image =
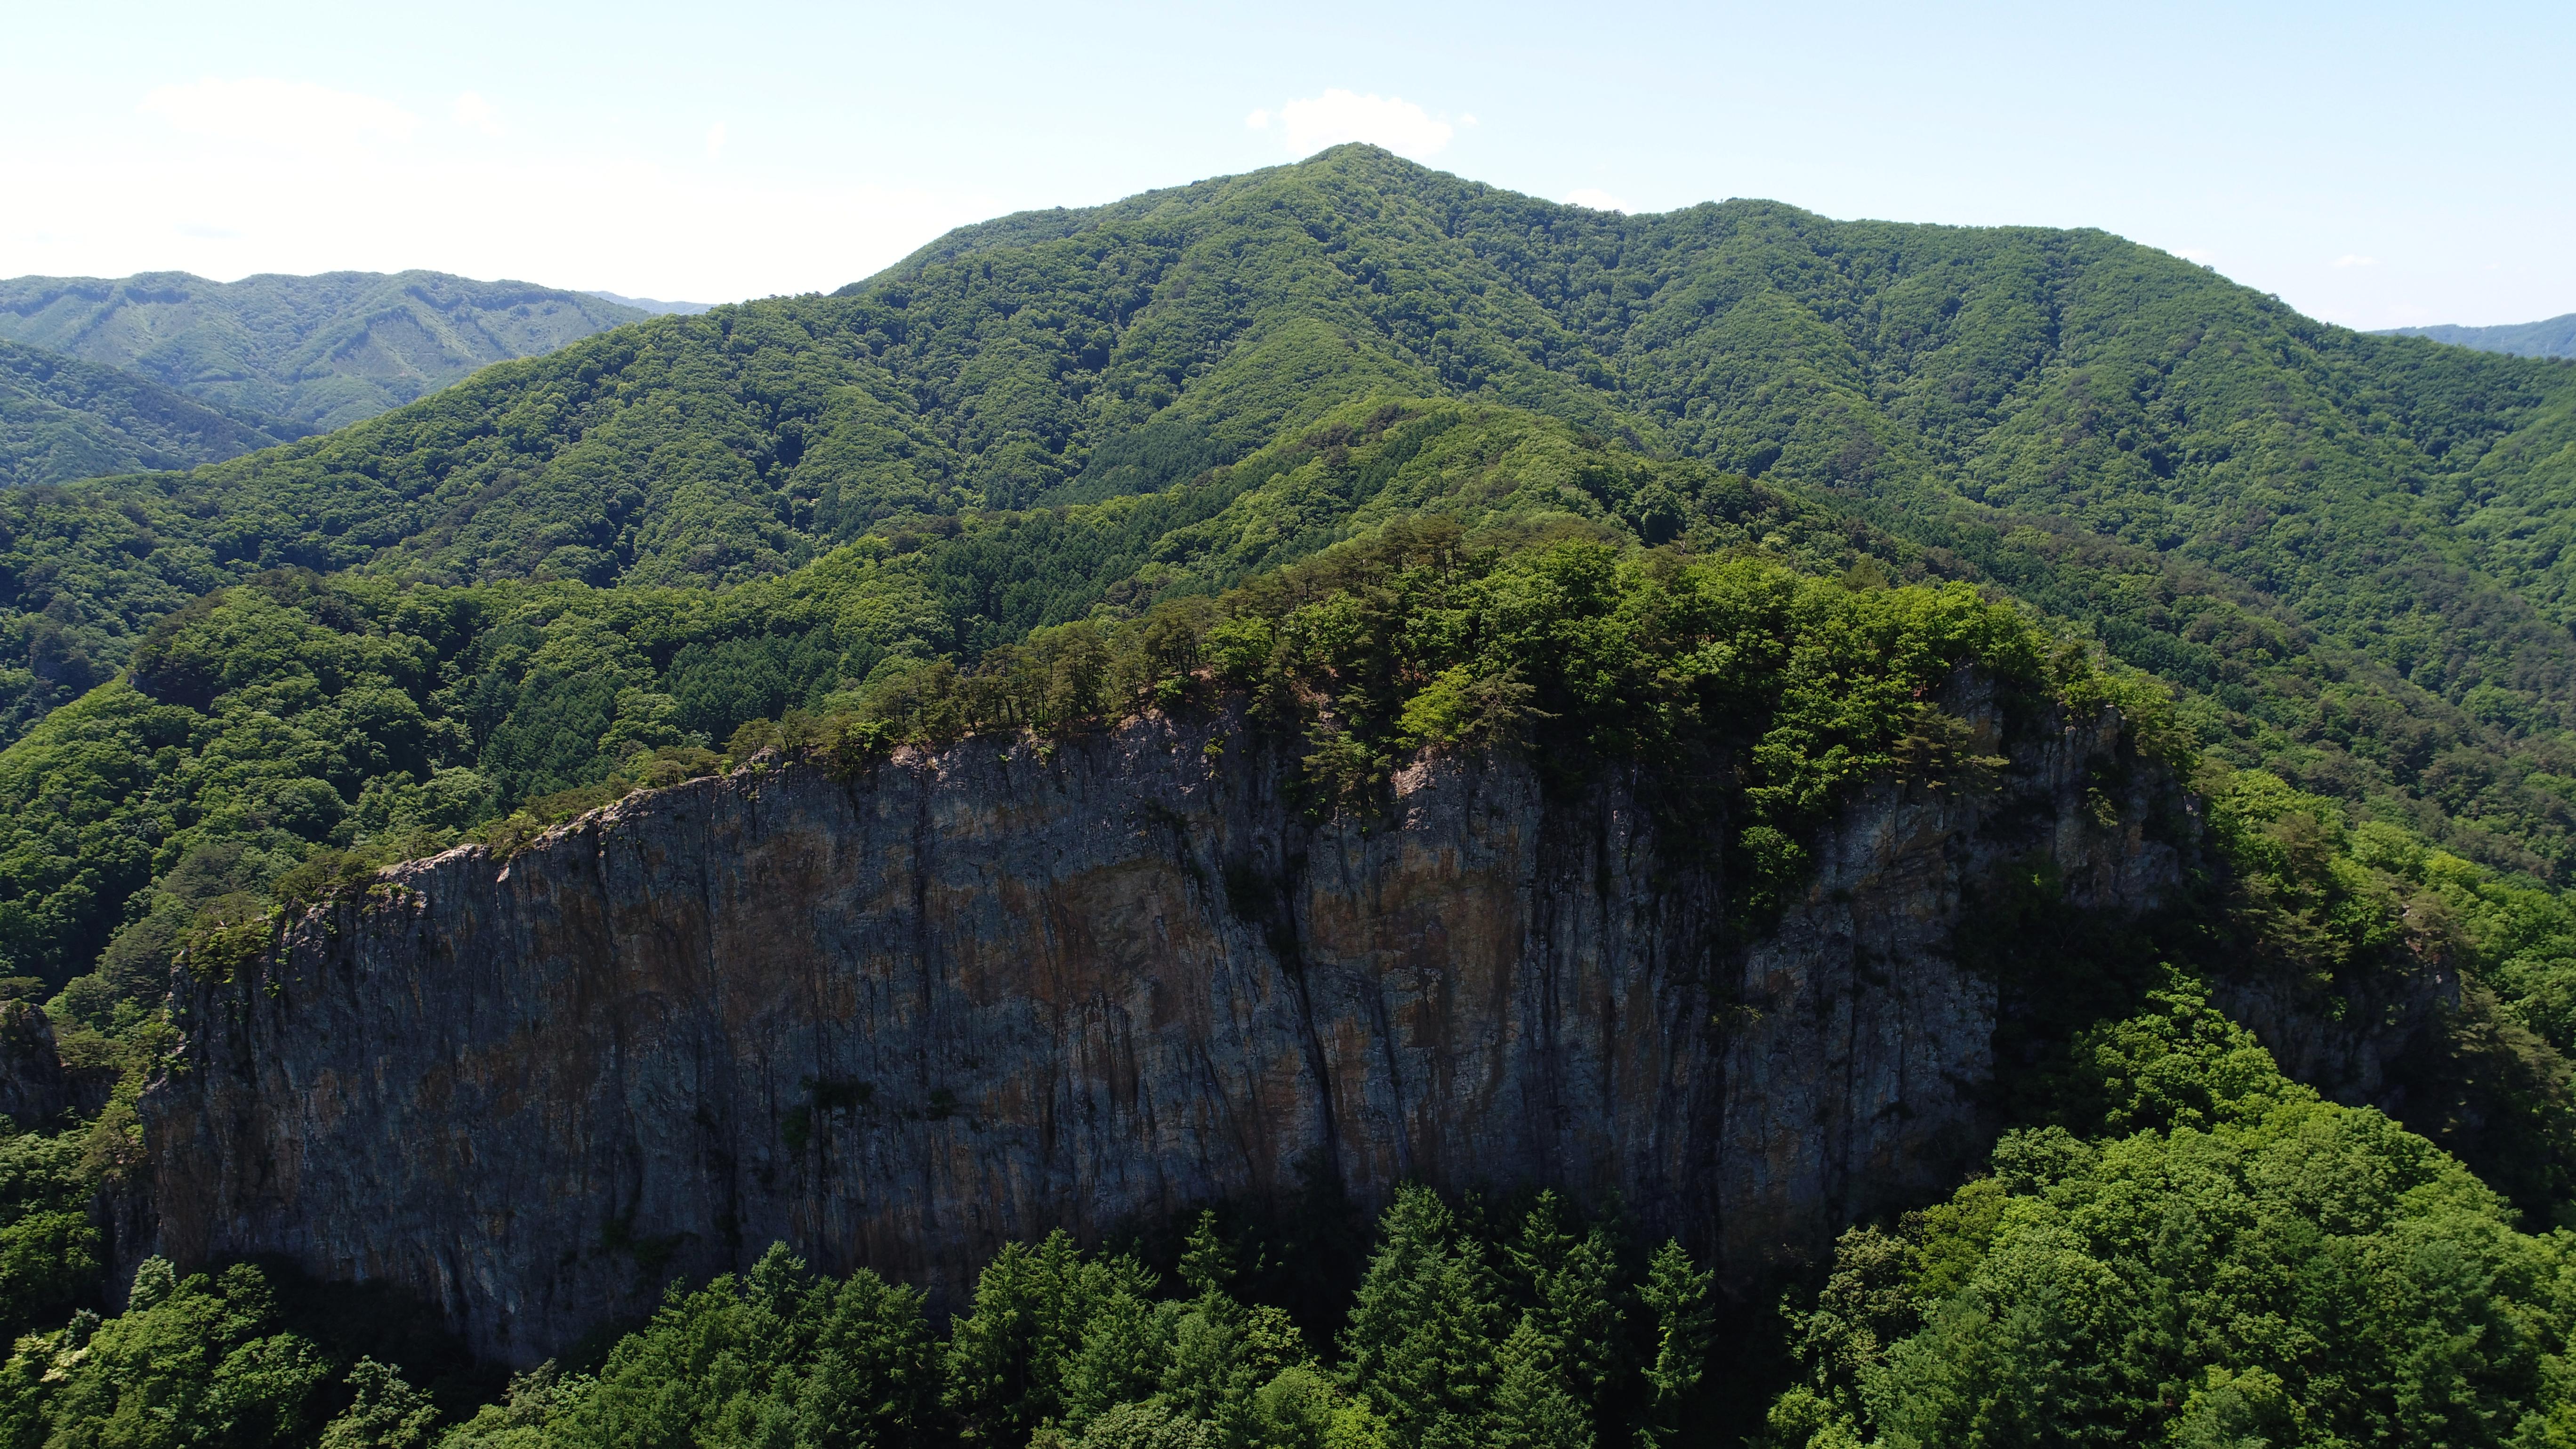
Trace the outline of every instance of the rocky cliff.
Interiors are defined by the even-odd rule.
[[[1948,953],[1964,890],[2007,862],[2050,857],[2078,902],[2137,910],[2177,878],[2176,854],[2144,833],[2154,772],[2099,768],[2124,749],[2111,716],[2005,742],[2011,767],[1977,783],[1877,785],[1828,834],[1806,892],[1759,942],[1728,945],[1713,853],[1658,835],[1650,786],[1621,778],[1563,797],[1516,761],[1427,759],[1402,773],[1380,818],[1310,823],[1287,796],[1293,760],[1224,717],[1147,719],[1054,745],[986,740],[896,758],[849,782],[804,765],[770,766],[631,798],[504,860],[472,846],[392,871],[374,900],[307,913],[265,962],[226,981],[182,982],[183,1063],[145,1099],[160,1249],[181,1261],[279,1253],[328,1278],[392,1281],[440,1305],[480,1352],[525,1363],[650,1302],[665,1278],[735,1266],[782,1238],[828,1269],[864,1264],[953,1293],[997,1243],[1062,1226],[1091,1237],[1219,1198],[1287,1192],[1320,1171],[1367,1206],[1410,1177],[1447,1187],[1554,1184],[1592,1202],[1616,1194],[1644,1232],[1675,1232],[1740,1275],[1816,1248],[1856,1215],[1944,1190],[1986,1137],[1996,990]],[[1970,699],[1962,707],[1994,748],[1996,716]]]
[[[6,1115],[21,1129],[38,1129],[51,1124],[77,1102],[73,1082],[60,1060],[49,1018],[33,1003],[14,1000],[0,1003],[0,1115]]]

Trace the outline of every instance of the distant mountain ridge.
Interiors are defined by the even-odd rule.
[[[2536,322],[2478,327],[2447,324],[2385,330],[2377,335],[2415,336],[2485,351],[2532,357],[2576,357],[2576,312]]]
[[[514,281],[479,281],[428,270],[396,273],[336,272],[304,277],[264,274],[222,284],[181,272],[146,273],[120,279],[24,277],[0,281],[0,338],[60,352],[85,362],[126,369],[219,409],[291,420],[310,432],[337,428],[401,406],[491,363],[540,354],[650,314],[591,295]]]
[[[184,468],[220,461],[305,436],[314,430],[296,423],[207,405],[137,374],[14,343],[0,342],[0,486],[66,482],[101,475]]]
[[[697,315],[712,310],[713,304],[631,297],[606,291],[590,290],[585,295],[655,315]]]

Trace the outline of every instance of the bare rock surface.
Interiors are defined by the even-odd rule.
[[[1558,798],[1518,761],[1425,759],[1403,772],[1383,816],[1312,823],[1286,793],[1291,752],[1260,747],[1234,718],[1149,718],[1049,747],[987,739],[895,758],[850,782],[805,765],[746,770],[628,799],[501,861],[475,846],[395,869],[375,900],[307,913],[266,962],[227,981],[182,982],[183,1064],[145,1096],[159,1250],[186,1264],[241,1254],[283,1254],[324,1278],[391,1281],[439,1305],[480,1353],[525,1364],[651,1304],[665,1279],[739,1266],[781,1239],[832,1271],[865,1264],[954,1298],[996,1244],[1062,1226],[1089,1240],[1221,1198],[1292,1193],[1320,1173],[1369,1207],[1409,1178],[1451,1189],[1551,1184],[1593,1204],[1616,1197],[1642,1233],[1675,1233],[1738,1278],[1820,1250],[1854,1217],[1938,1194],[1988,1141],[1996,988],[1949,955],[1964,891],[2004,862],[2046,855],[2079,903],[2142,910],[2176,881],[2176,854],[2140,830],[2146,808],[2099,793],[2117,722],[2106,717],[2015,744],[2010,769],[1982,785],[1879,784],[1827,835],[1805,894],[1761,941],[1728,945],[1714,841],[1659,835],[1651,790],[1624,778]]]
[[[13,1119],[22,1130],[49,1126],[76,1102],[75,1087],[60,1061],[50,1020],[36,1003],[21,1001],[0,1002],[0,1113]]]

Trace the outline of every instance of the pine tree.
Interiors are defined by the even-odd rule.
[[[1064,1417],[1066,1380],[1080,1357],[1091,1322],[1103,1305],[1122,1292],[1141,1301],[1152,1297],[1156,1276],[1129,1257],[1090,1261],[1060,1228],[1034,1246],[1007,1244],[980,1274],[972,1311],[955,1320],[946,1359],[946,1403],[961,1421],[961,1433],[969,1444],[1022,1446],[1040,1425]]]
[[[1215,1429],[1227,1445],[1250,1443],[1260,1432],[1259,1392],[1285,1369],[1307,1362],[1301,1336],[1287,1313],[1273,1306],[1246,1306],[1226,1291],[1237,1272],[1233,1252],[1219,1234],[1214,1212],[1203,1212],[1186,1246],[1178,1269],[1197,1297],[1174,1318],[1169,1358],[1161,1386],[1161,1399]]]
[[[1184,1311],[1179,1304],[1156,1304],[1124,1291],[1114,1293],[1094,1312],[1086,1328],[1082,1347],[1068,1372],[1064,1394],[1064,1422],[1068,1432],[1079,1433],[1088,1422],[1116,1406],[1151,1396],[1160,1386],[1172,1357],[1176,1323]]]
[[[802,1449],[906,1449],[931,1442],[937,1430],[938,1358],[919,1289],[889,1283],[872,1271],[861,1269],[816,1296],[815,1355],[796,1393],[798,1447]]]
[[[1492,1449],[1592,1449],[1594,1438],[1590,1409],[1569,1390],[1564,1366],[1552,1335],[1542,1325],[1537,1310],[1525,1313],[1497,1356],[1498,1377],[1492,1396],[1484,1443]]]
[[[1217,1218],[1214,1210],[1203,1210],[1185,1246],[1178,1268],[1179,1276],[1194,1295],[1203,1296],[1223,1291],[1231,1284],[1236,1272],[1234,1255],[1217,1231]]]
[[[1669,1443],[1681,1426],[1688,1403],[1704,1376],[1714,1335],[1713,1274],[1697,1270],[1677,1241],[1669,1239],[1652,1259],[1640,1296],[1656,1321],[1656,1353],[1644,1372],[1649,1394],[1640,1438],[1657,1447]]]
[[[1396,1440],[1432,1449],[1461,1449],[1477,1441],[1494,1369],[1492,1346],[1502,1311],[1480,1246],[1460,1234],[1452,1214],[1428,1188],[1403,1187],[1380,1222],[1381,1240],[1356,1295],[1344,1341],[1354,1390],[1392,1426]]]
[[[1598,1408],[1605,1385],[1617,1371],[1621,1331],[1615,1245],[1598,1226],[1577,1237],[1566,1224],[1561,1202],[1553,1192],[1542,1192],[1525,1218],[1519,1242],[1510,1250],[1514,1265],[1527,1282],[1539,1329],[1546,1335],[1570,1390],[1589,1408]]]

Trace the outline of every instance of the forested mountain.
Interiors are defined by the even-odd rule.
[[[2538,322],[2477,327],[2448,325],[2388,329],[2380,335],[2414,336],[2476,349],[2529,357],[2576,358],[2576,312]]]
[[[11,343],[0,343],[0,486],[61,482],[101,475],[184,468],[233,457],[306,434],[310,429],[276,419],[233,413],[200,402],[134,374]]]
[[[2240,758],[2270,760],[2315,789],[2380,800],[2437,837],[2492,862],[2552,873],[2569,854],[2569,573],[2558,508],[2576,473],[2576,369],[2326,328],[2197,267],[2102,234],[1834,223],[1770,203],[1737,202],[1642,218],[1555,207],[1347,147],[1300,165],[1138,197],[1093,212],[1032,214],[964,230],[842,294],[748,303],[599,336],[342,432],[183,476],[93,485],[55,500],[0,499],[13,642],[114,669],[152,618],[224,580],[282,564],[464,582],[512,578],[721,585],[783,572],[890,519],[1024,508],[1154,490],[1249,452],[1356,396],[1457,394],[1531,408],[1616,440],[1810,491],[2098,631],[2116,654],[2204,691]]]
[[[95,1277],[0,1266],[24,1341],[8,1369],[27,1442],[84,1432],[149,1378],[150,1344],[210,1322],[281,1370],[232,1382],[281,1442],[416,1442],[442,1407],[465,1445],[776,1437],[801,1443],[1507,1444],[1692,1443],[1720,1422],[1800,1446],[1974,1442],[2558,1443],[2573,1423],[2563,1222],[2576,1220],[2576,902],[2575,365],[2326,327],[2201,268],[2099,232],[1837,222],[1765,201],[1623,217],[1501,192],[1350,145],[1293,166],[967,228],[842,291],[660,316],[497,367],[376,418],[208,466],[0,494],[9,746],[0,756],[0,948],[106,1102],[62,1135],[17,1138],[23,1186],[0,1237],[80,1245],[74,1201],[140,1159],[132,1104],[176,1040],[160,1006],[175,966],[250,962],[306,904],[364,901],[380,864],[477,838],[499,854],[627,792],[793,758],[837,771],[999,730],[1051,739],[1227,692],[1294,747],[1299,810],[1368,813],[1423,751],[1523,751],[1565,789],[1619,760],[1672,771],[1669,807],[1719,819],[1732,939],[1755,939],[1809,873],[1816,830],[1870,778],[1972,779],[1999,766],[1936,701],[1936,680],[1974,668],[2029,716],[2118,704],[2133,762],[2191,788],[2188,891],[2152,922],[2084,935],[2039,903],[1993,953],[2069,981],[2016,1037],[1988,1172],[1904,1219],[1860,1226],[1790,1296],[1711,1329],[1699,1267],[1628,1244],[1560,1281],[1582,1226],[1409,1194],[1303,1343],[1228,1294],[1204,1242],[1177,1298],[1136,1263],[1010,1249],[942,1348],[901,1289],[776,1262],[683,1299],[584,1372],[436,1405],[317,1327],[283,1327],[260,1276],[136,1278],[136,1312],[62,1326]],[[2323,1014],[2392,1015],[2390,982],[2445,981],[2440,1044],[2388,1068],[2403,1111],[2321,1101],[2211,1004],[2213,983],[2254,977]]]
[[[309,431],[339,427],[412,401],[494,361],[536,355],[647,314],[599,297],[509,281],[482,282],[431,271],[391,274],[344,272],[310,276],[260,275],[220,284],[184,273],[148,273],[120,279],[22,277],[0,281],[0,337],[136,373],[220,409],[292,420]]]

